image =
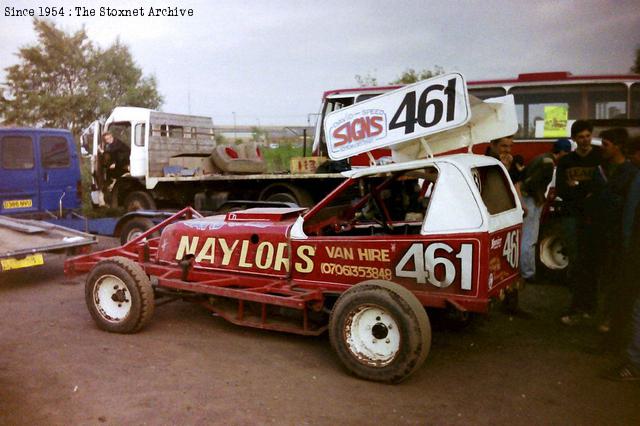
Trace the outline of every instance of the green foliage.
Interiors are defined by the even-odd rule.
[[[634,64],[631,68],[630,71],[633,73],[640,74],[640,47],[637,47],[636,50],[636,55]]]
[[[409,68],[404,71],[399,78],[391,82],[391,84],[409,84],[413,83],[433,77],[444,73],[444,69],[440,66],[436,65],[433,70],[424,69],[419,71],[414,70],[413,68]]]
[[[262,153],[266,163],[267,163],[267,173],[273,173],[288,172],[290,168],[290,159],[293,157],[302,156],[302,147],[296,146],[289,141],[278,144],[280,145],[276,148],[262,147]]]
[[[88,37],[84,28],[74,33],[67,33],[57,28],[54,23],[43,20],[34,19],[33,24],[38,40],[38,44],[21,48],[17,54],[21,62],[7,68],[6,82],[1,88],[0,114],[4,117],[5,124],[67,128],[77,135],[82,127],[96,119],[105,118],[115,106],[122,105],[156,108],[163,102],[157,90],[154,77],[144,77],[132,58],[128,48],[118,40],[106,50],[95,47]]]
[[[263,142],[267,140],[267,134],[265,131],[258,127],[252,127],[252,140],[255,142]]]
[[[369,72],[365,75],[359,75],[359,74],[355,76],[355,79],[360,87],[371,87],[378,86],[378,82],[376,77],[371,75]]]
[[[436,65],[433,70],[425,69],[417,71],[413,68],[409,68],[402,72],[400,77],[390,82],[389,84],[409,84],[413,83],[440,75],[445,72],[443,67]],[[360,87],[373,87],[378,86],[378,82],[377,78],[369,73],[365,75],[355,75],[355,79]]]

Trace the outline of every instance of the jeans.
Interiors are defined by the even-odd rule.
[[[523,219],[523,230],[521,252],[521,262],[520,266],[521,274],[524,279],[531,279],[535,277],[536,269],[536,246],[538,241],[540,220],[542,210],[542,206],[538,206],[533,198],[528,196],[523,196],[523,203],[527,210],[527,214]]]
[[[632,316],[632,325],[633,331],[632,338],[627,350],[628,357],[630,362],[640,371],[640,296],[636,298],[636,299]]]
[[[563,230],[566,246],[565,248],[569,257],[568,280],[569,286],[572,292],[571,312],[582,312],[594,314],[597,306],[599,264],[600,265],[598,240],[594,226],[581,218],[568,216],[562,218]]]

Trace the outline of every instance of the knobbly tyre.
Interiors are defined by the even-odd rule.
[[[181,299],[199,303],[234,324],[315,336],[327,330],[337,356],[349,372],[364,379],[393,383],[401,381],[420,368],[428,354],[432,337],[426,308],[454,309],[461,313],[487,313],[491,299],[499,298],[519,283],[518,267],[522,209],[504,168],[496,159],[468,154],[416,160],[343,172],[345,180],[313,208],[255,208],[205,218],[188,207],[123,246],[71,259],[64,264],[66,274],[88,273],[84,292],[88,309],[99,327],[110,332],[133,333],[149,322],[157,300]],[[436,135],[439,147],[456,143],[472,144],[478,134],[506,134],[513,130],[513,103],[507,99],[483,104],[466,98],[460,107],[466,115],[454,126],[424,130],[415,126],[421,137]],[[437,79],[410,86],[381,101],[391,105],[364,105],[365,110],[394,111],[411,90],[415,95],[437,83]],[[417,148],[411,146],[415,134],[405,133],[398,137],[387,131],[391,146],[403,142],[398,158]],[[327,122],[328,126],[361,116],[363,111],[353,108]],[[466,95],[463,77],[454,75],[456,90],[460,96]],[[354,150],[367,149],[360,144]]]

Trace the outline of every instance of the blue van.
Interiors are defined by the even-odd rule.
[[[6,215],[32,217],[49,212],[56,213],[61,210],[71,210],[81,208],[81,179],[79,159],[73,138],[69,131],[60,129],[12,128],[0,128],[0,215]]]

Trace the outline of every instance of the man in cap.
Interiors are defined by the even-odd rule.
[[[571,142],[567,139],[558,139],[554,144],[551,151],[537,156],[527,165],[522,173],[522,178],[519,184],[524,206],[527,213],[523,219],[523,228],[521,262],[521,275],[528,282],[535,282],[536,264],[536,246],[538,238],[541,213],[546,197],[547,188],[552,179],[555,167],[559,160],[571,151]]]

